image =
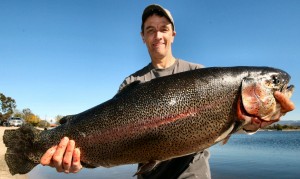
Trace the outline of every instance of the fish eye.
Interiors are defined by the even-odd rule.
[[[273,76],[272,79],[273,84],[277,85],[278,84],[280,83],[280,79],[279,81],[278,76]]]

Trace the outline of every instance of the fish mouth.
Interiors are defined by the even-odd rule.
[[[294,90],[294,85],[290,85],[286,88],[289,90]]]
[[[280,92],[284,94],[287,98],[291,98],[292,95],[294,91],[295,87],[294,85],[289,85],[287,84],[283,86],[282,87],[280,90]]]
[[[289,87],[287,83],[285,86],[284,84],[280,90],[280,92],[284,93],[288,95],[288,97],[292,97],[291,96],[294,90],[295,86],[293,85],[289,85]]]

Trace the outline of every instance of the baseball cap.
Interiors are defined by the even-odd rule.
[[[143,25],[146,20],[153,11],[158,11],[163,13],[166,18],[170,21],[173,27],[174,32],[175,31],[175,27],[173,18],[169,10],[168,10],[157,4],[153,4],[148,6],[144,9],[142,16],[142,27],[143,29]]]

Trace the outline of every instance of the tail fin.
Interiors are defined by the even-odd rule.
[[[5,160],[9,168],[10,172],[12,175],[17,174],[25,174],[32,170],[35,166],[39,164],[39,158],[33,154],[35,148],[34,145],[34,141],[37,135],[39,135],[40,131],[29,125],[25,125],[15,130],[5,130],[3,138],[3,141],[7,148],[7,150],[5,156]]]

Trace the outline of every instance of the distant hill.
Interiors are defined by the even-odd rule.
[[[294,126],[300,126],[300,120],[282,120],[276,123],[275,124],[285,125]]]

